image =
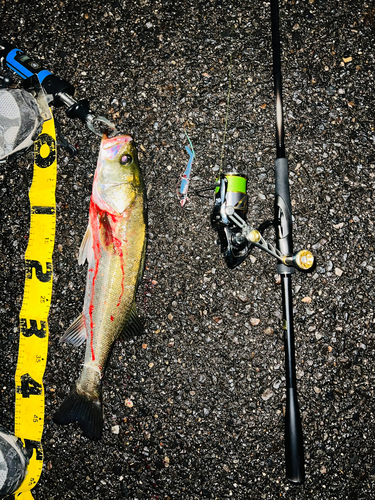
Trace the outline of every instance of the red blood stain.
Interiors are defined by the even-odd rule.
[[[99,261],[101,256],[100,251],[100,235],[104,235],[104,244],[107,247],[113,244],[113,251],[119,255],[122,275],[121,284],[121,292],[118,299],[117,308],[120,305],[124,292],[125,269],[124,265],[123,242],[114,236],[116,226],[123,216],[109,213],[99,208],[97,204],[91,199],[89,212],[90,218],[90,222],[93,238],[93,248],[95,260],[95,269],[89,269],[94,273],[92,279],[92,290],[89,309],[90,323],[90,340],[92,359],[94,362],[95,358],[93,343],[93,329],[94,325],[93,318],[94,305],[95,287],[95,283],[99,268]],[[114,321],[114,317],[110,316],[111,321]]]
[[[100,211],[93,201],[91,201],[90,206],[89,212],[90,224],[92,229],[93,239],[93,248],[95,259],[95,265],[94,274],[92,278],[92,291],[90,299],[89,313],[90,321],[90,345],[91,349],[92,361],[95,361],[95,354],[93,344],[93,329],[94,325],[93,318],[94,304],[95,288],[95,284],[99,268],[100,250],[99,222],[99,213]]]
[[[118,248],[117,249],[117,252],[120,258],[120,263],[122,275],[121,284],[121,292],[118,300],[117,307],[120,305],[122,297],[124,293],[124,280],[125,276],[124,261],[124,257],[122,247],[122,241],[117,238],[113,239],[114,243],[114,247]]]
[[[111,226],[106,215],[106,213],[103,213],[100,217],[100,225],[103,229],[104,230],[102,233],[104,232],[104,242],[106,247],[107,247],[112,244],[113,240],[112,231]]]
[[[121,284],[121,292],[118,300],[117,307],[119,307],[122,297],[124,293],[124,282],[125,276],[124,261],[123,246],[123,242],[118,238],[113,236],[115,231],[111,230],[111,234],[113,245],[113,250],[119,255],[120,259],[120,263],[122,275]],[[121,219],[123,219],[123,215],[111,214],[107,214],[112,220],[113,225],[116,226]]]

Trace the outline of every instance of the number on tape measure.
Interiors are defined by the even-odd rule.
[[[34,335],[39,338],[45,338],[47,334],[47,321],[40,321],[40,326],[38,325],[38,321],[33,319],[28,320],[25,318],[20,318],[20,332],[24,337],[30,337]]]

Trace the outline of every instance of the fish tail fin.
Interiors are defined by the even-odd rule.
[[[54,415],[53,419],[56,424],[61,425],[66,425],[73,422],[78,422],[85,436],[92,440],[98,440],[101,438],[103,429],[103,418],[102,409],[100,401],[91,399],[74,389],[63,402],[59,409]]]

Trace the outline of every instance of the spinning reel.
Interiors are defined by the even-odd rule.
[[[311,252],[306,249],[300,250],[292,255],[284,254],[281,249],[274,246],[263,237],[264,230],[273,225],[276,230],[283,231],[281,223],[287,207],[279,200],[280,205],[275,212],[277,220],[264,222],[256,229],[248,225],[246,221],[248,206],[248,197],[246,188],[247,180],[245,176],[231,172],[223,175],[217,180],[217,185],[215,189],[214,207],[211,217],[211,225],[218,234],[218,243],[221,247],[221,251],[229,268],[233,269],[245,260],[254,246],[259,248],[277,259],[279,263],[290,268],[289,273],[295,272],[293,268],[303,271],[307,271],[311,269],[314,263],[314,258]],[[288,237],[288,234],[280,234],[282,242],[282,236]]]

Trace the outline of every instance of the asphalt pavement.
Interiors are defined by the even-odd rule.
[[[46,409],[43,474],[33,492],[35,500],[176,499],[307,499],[368,500],[375,496],[374,361],[374,189],[375,185],[374,74],[375,9],[373,3],[356,0],[280,0],[280,16],[286,155],[289,160],[295,249],[308,247],[318,261],[314,273],[293,275],[297,377],[304,438],[306,482],[296,487],[285,478],[284,437],[285,382],[280,288],[274,260],[256,249],[238,269],[229,270],[220,254],[210,222],[213,200],[196,196],[194,191],[212,186],[220,168],[248,175],[249,223],[255,226],[273,216],[274,188],[275,125],[270,8],[269,2],[209,1],[19,1],[4,0],[0,5],[1,37],[40,60],[46,68],[75,85],[77,98],[89,98],[93,111],[115,121],[120,132],[131,134],[136,141],[148,196],[148,241],[145,273],[138,290],[137,307],[145,322],[145,334],[128,342],[116,342],[103,383],[104,435],[100,442],[89,442],[76,424],[59,428],[51,418],[79,376],[85,351],[59,343],[60,336],[81,311],[87,270],[78,265],[77,253],[87,225],[89,200],[100,140],[80,122],[67,118],[61,107],[54,113],[67,140],[79,150],[76,157],[58,147],[57,221],[48,361],[45,375]],[[17,359],[18,319],[22,299],[29,216],[28,190],[32,176],[32,151],[0,165],[1,195],[0,298],[1,378],[0,423],[13,429],[14,373]],[[189,204],[182,209],[175,191],[187,162],[185,129],[195,149]],[[229,83],[231,91],[223,160],[222,151]]]

